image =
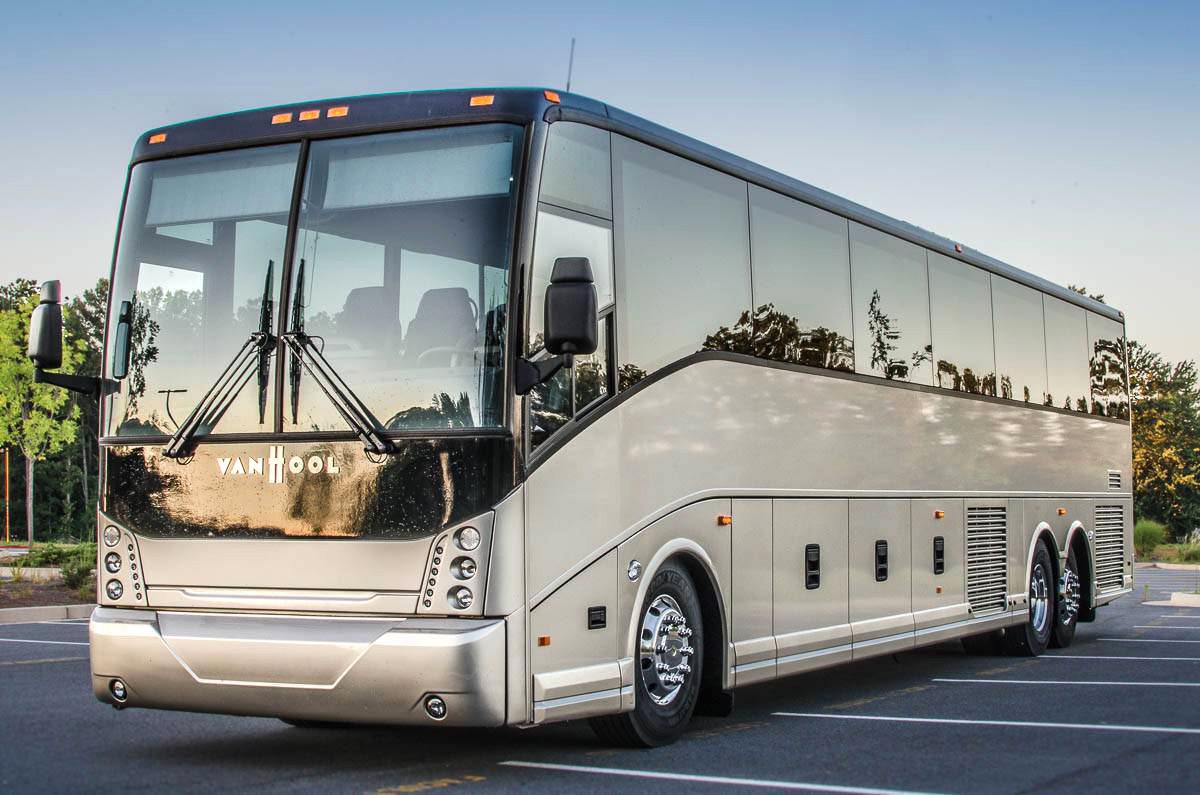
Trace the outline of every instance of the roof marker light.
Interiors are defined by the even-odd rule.
[[[167,133],[157,133],[150,136],[148,140],[149,144],[156,144],[161,143],[166,141],[167,137]]]
[[[553,103],[560,103],[560,96],[557,91],[549,90],[544,90],[545,99]]]
[[[954,246],[956,253],[962,253],[963,249],[962,245],[957,243]]]
[[[348,115],[348,106],[338,106],[336,107],[329,108],[326,114],[327,118],[344,117]]]
[[[289,123],[293,120],[293,115],[290,111],[285,113],[278,113],[273,115],[271,119],[271,124],[273,125]]]
[[[472,96],[469,103],[471,107],[490,106],[494,103],[494,95],[479,95],[477,96]]]
[[[318,119],[320,118],[320,110],[308,110],[299,112],[299,121],[306,121]]]

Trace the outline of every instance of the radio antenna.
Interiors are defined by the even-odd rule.
[[[575,49],[575,37],[571,37],[570,50],[568,66],[568,70],[565,90],[570,93],[571,87],[571,82],[573,66],[573,62]]]

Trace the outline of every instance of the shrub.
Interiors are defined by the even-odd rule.
[[[1200,562],[1200,544],[1181,544],[1178,548],[1178,558],[1181,562],[1192,563],[1196,563]]]
[[[65,558],[69,556],[73,550],[51,542],[44,545],[31,549],[26,558],[27,565],[31,567],[51,567],[60,566]]]
[[[81,588],[89,579],[95,566],[94,559],[73,555],[62,562],[60,569],[63,582],[67,587],[76,590]]]
[[[1165,540],[1165,527],[1159,523],[1146,519],[1142,519],[1137,522],[1134,529],[1134,542],[1136,554],[1140,558],[1149,557],[1159,545],[1163,544]]]

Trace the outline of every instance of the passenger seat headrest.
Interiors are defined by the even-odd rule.
[[[589,259],[585,257],[560,257],[555,260],[552,270],[551,279],[551,284],[566,283],[594,283],[594,278]]]

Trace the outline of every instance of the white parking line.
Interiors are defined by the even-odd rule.
[[[1140,656],[1111,656],[1091,655],[1069,654],[1043,654],[1039,659],[1054,659],[1117,660],[1154,661],[1183,661],[1200,662],[1200,657],[1162,657]]]
[[[644,770],[507,760],[498,763],[504,766],[627,777],[735,786],[821,792],[848,793],[866,795],[922,795],[912,791],[820,784],[814,783],[715,776]]]
[[[1144,643],[1176,643],[1191,644],[1200,643],[1200,640],[1168,639],[1136,638],[1099,638],[1098,641],[1115,642]]]
[[[1055,685],[1064,686],[1073,685],[1096,686],[1146,686],[1169,687],[1200,687],[1200,682],[1145,682],[1123,681],[1089,681],[1067,680],[1030,680],[1008,679],[970,679],[948,678],[935,678],[930,681],[944,683],[1001,684],[1042,685]]]
[[[20,639],[10,638],[0,638],[0,642],[28,643],[35,644],[67,645],[86,646],[91,645],[87,642],[74,642],[47,640]]]
[[[1191,630],[1200,630],[1200,626],[1187,626],[1165,625],[1136,625],[1132,628],[1139,629],[1168,629]]]
[[[1085,731],[1132,732],[1171,734],[1200,734],[1200,728],[1147,726],[1112,724],[1081,724],[1057,722],[1043,722],[933,718],[904,717],[872,715],[855,715],[811,713],[773,712],[775,716],[849,720],[919,723],[961,725],[974,725],[1025,728],[1069,729]]]
[[[1167,615],[1159,615],[1159,618],[1172,619],[1200,619],[1200,615],[1183,614]]]

